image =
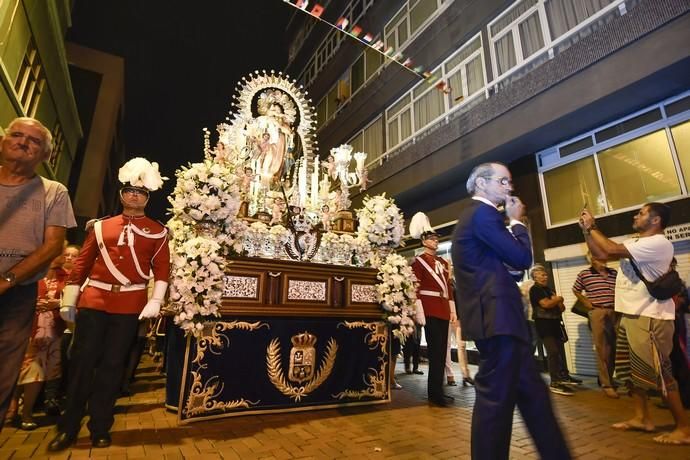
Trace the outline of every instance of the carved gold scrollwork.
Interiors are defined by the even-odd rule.
[[[192,371],[193,380],[184,410],[185,415],[189,417],[216,410],[228,410],[240,407],[248,408],[250,404],[255,405],[259,402],[253,402],[242,399],[231,401],[215,401],[214,399],[223,391],[223,386],[216,375],[205,382],[201,382],[201,376],[198,372]]]
[[[221,352],[213,347],[219,347],[229,346],[231,340],[222,332],[235,329],[254,331],[262,327],[270,328],[269,324],[258,321],[253,323],[242,321],[222,322],[222,321],[217,322],[207,323],[207,328],[204,328],[204,335],[197,340],[196,355],[192,363],[199,365],[200,369],[206,367],[202,362],[205,356],[206,351],[217,355]]]
[[[311,392],[320,386],[328,377],[331,373],[335,362],[338,346],[333,338],[329,339],[326,348],[326,352],[320,367],[316,372],[313,379],[309,381],[304,385],[292,386],[287,382],[282,369],[281,362],[281,351],[279,339],[277,338],[272,340],[267,349],[267,365],[268,377],[275,387],[283,394],[298,402],[304,397],[308,396]]]
[[[385,323],[381,322],[348,321],[347,321],[338,324],[338,327],[342,326],[350,329],[361,328],[368,329],[370,332],[365,337],[366,342],[372,350],[380,346],[383,353],[385,357],[388,353],[388,349],[387,345],[388,341],[388,331]]]
[[[365,341],[371,350],[380,347],[381,355],[378,359],[379,369],[370,368],[365,380],[366,387],[362,390],[353,390],[347,389],[331,396],[338,399],[351,398],[361,399],[365,397],[384,398],[388,395],[388,380],[386,374],[386,367],[388,352],[388,330],[384,322],[346,321],[338,324],[338,327],[342,326],[350,329],[361,328],[371,331],[365,335]]]
[[[256,331],[262,327],[270,328],[269,324],[259,321],[255,322],[235,321],[227,322],[219,321],[206,323],[201,337],[197,339],[196,354],[192,362],[196,367],[190,371],[193,379],[183,411],[187,417],[194,417],[212,411],[220,410],[225,411],[237,408],[247,408],[251,405],[258,405],[260,401],[253,402],[242,398],[230,401],[216,401],[215,399],[221,395],[224,385],[218,376],[211,376],[207,381],[203,382],[200,370],[207,367],[203,362],[207,351],[218,356],[221,352],[220,348],[230,346],[230,340],[225,331],[236,330]]]

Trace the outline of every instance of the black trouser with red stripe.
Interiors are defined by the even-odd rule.
[[[114,421],[114,409],[116,400],[119,394],[125,363],[132,343],[136,337],[138,322],[138,314],[111,314],[103,311],[84,308],[80,308],[77,315],[69,369],[69,378],[65,411],[58,424],[58,430],[73,438],[77,436],[87,403],[90,417],[88,426],[92,438],[109,433]]]
[[[426,316],[425,335],[427,346],[427,352],[429,363],[428,388],[428,396],[431,401],[443,401],[444,395],[443,389],[444,381],[444,372],[448,338],[449,320]]]

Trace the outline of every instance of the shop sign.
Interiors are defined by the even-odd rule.
[[[690,240],[690,223],[686,223],[684,224],[676,225],[665,228],[665,235],[671,242]]]

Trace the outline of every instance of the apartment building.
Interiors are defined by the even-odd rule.
[[[575,300],[570,288],[578,271],[586,267],[583,240],[575,219],[585,203],[595,213],[600,228],[610,237],[630,236],[633,213],[645,202],[660,201],[671,205],[673,216],[669,236],[673,240],[681,274],[690,278],[690,46],[690,2],[683,0],[333,0],[325,2],[322,18],[335,22],[342,16],[424,68],[451,87],[450,93],[441,91],[370,48],[297,10],[288,25],[289,58],[285,71],[306,87],[317,109],[319,146],[323,157],[330,148],[346,142],[367,153],[372,183],[366,193],[393,196],[407,217],[424,210],[442,235],[451,234],[460,200],[468,199],[464,184],[471,168],[484,161],[503,161],[513,172],[516,193],[526,201],[536,260],[550,264],[556,289],[571,305]],[[570,337],[568,353],[571,371],[596,375],[593,347],[583,319],[569,313],[565,317]]]

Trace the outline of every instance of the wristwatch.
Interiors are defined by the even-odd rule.
[[[16,282],[16,276],[12,271],[8,271],[0,275],[0,279],[1,278],[6,281],[11,285],[9,286],[14,286]]]

